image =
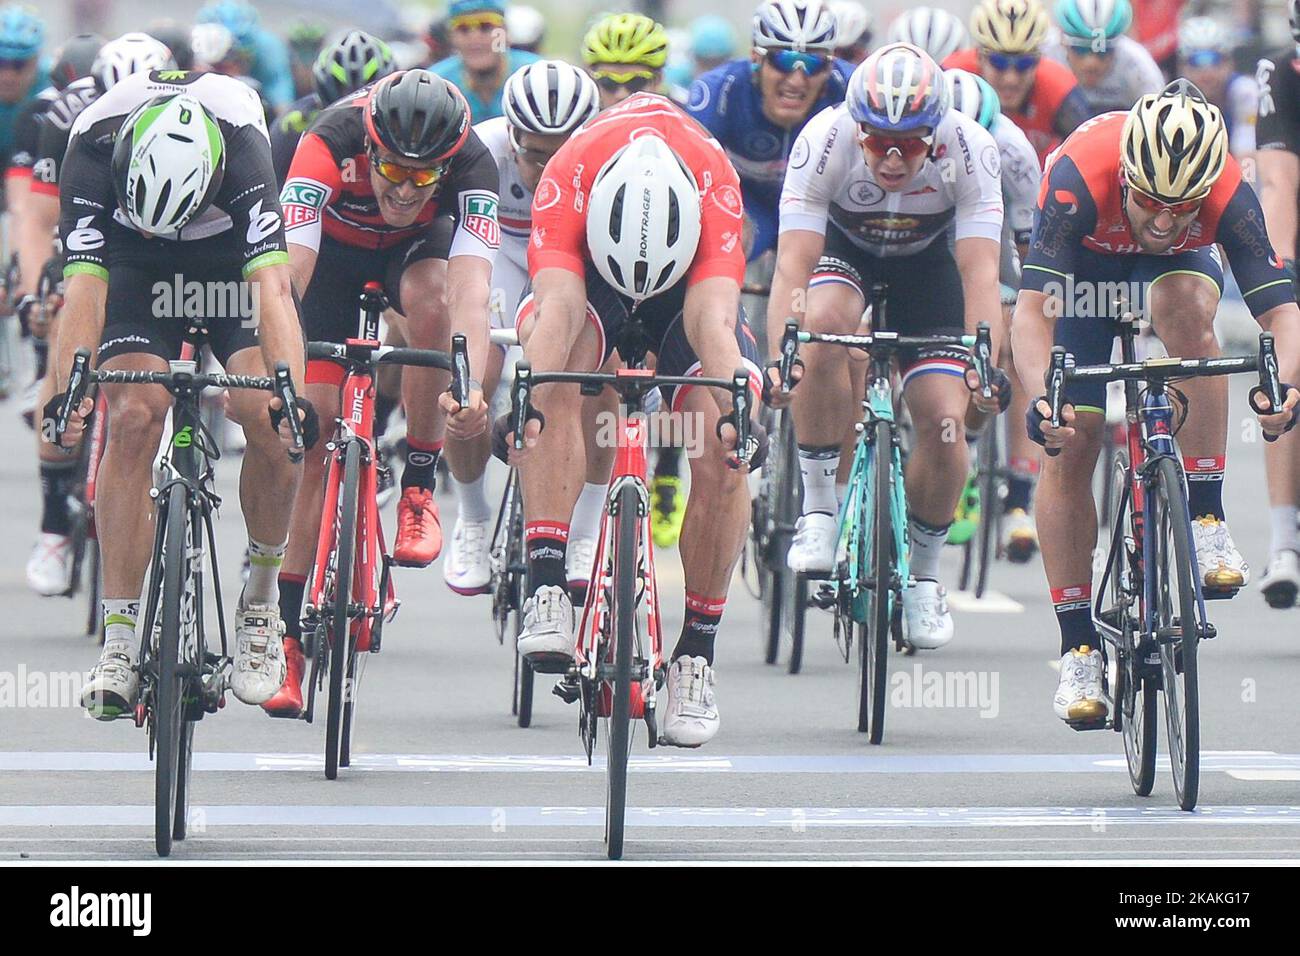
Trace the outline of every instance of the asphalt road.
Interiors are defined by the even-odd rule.
[[[885,743],[874,748],[855,729],[856,676],[832,643],[829,617],[814,611],[803,672],[795,677],[760,660],[760,607],[737,581],[719,639],[717,695],[723,718],[721,734],[702,751],[635,748],[629,786],[628,860],[1088,860],[1269,859],[1300,856],[1300,742],[1293,680],[1300,684],[1300,612],[1272,612],[1253,589],[1211,607],[1220,637],[1202,648],[1203,777],[1199,810],[1178,812],[1164,759],[1151,798],[1132,795],[1118,734],[1069,731],[1051,712],[1058,638],[1040,566],[997,565],[992,576],[996,594],[979,606],[956,594],[957,639],[944,651],[893,659]],[[445,589],[438,568],[397,573],[402,610],[364,673],[352,766],[331,783],[322,776],[323,725],[272,720],[236,701],[197,726],[191,837],[173,853],[180,860],[385,859],[602,860],[604,781],[600,759],[588,768],[576,732],[577,714],[540,684],[533,727],[518,729],[510,715],[511,652],[493,636],[487,598],[462,598]],[[79,677],[98,656],[92,641],[81,636],[82,600],[40,599],[24,586],[23,567],[35,530],[38,498],[30,439],[11,402],[0,407],[0,490],[0,597],[6,610],[0,623],[0,860],[152,859],[152,784],[146,736],[127,722],[101,725],[75,706]],[[1232,529],[1258,575],[1268,555],[1261,445],[1249,442],[1243,383],[1236,383],[1227,492]],[[219,545],[229,593],[235,593],[242,536],[232,461],[223,464]],[[674,554],[663,554],[659,564],[670,636],[680,621],[680,574]],[[442,498],[447,529],[455,504]],[[955,549],[945,567],[955,576]]]

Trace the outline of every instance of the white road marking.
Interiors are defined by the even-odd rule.
[[[1001,592],[986,590],[982,599],[975,599],[973,592],[963,591],[949,591],[946,599],[951,609],[969,613],[989,613],[1012,614],[1024,613],[1025,606]]]

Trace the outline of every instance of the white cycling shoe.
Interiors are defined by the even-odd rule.
[[[139,694],[139,677],[137,669],[139,649],[133,635],[129,637],[110,635],[103,646],[100,659],[90,672],[88,681],[82,689],[81,703],[91,716],[100,720],[111,720],[132,713]]]
[[[587,588],[593,573],[597,540],[593,538],[580,537],[570,539],[567,544],[566,555],[566,577],[570,588]]]
[[[443,561],[443,574],[445,582],[452,591],[462,595],[482,594],[488,591],[491,573],[487,522],[474,522],[464,521],[458,516],[454,526],[450,551]]]
[[[667,745],[688,748],[699,747],[712,739],[719,729],[720,719],[714,696],[714,670],[703,657],[683,657],[671,662],[666,679],[666,698],[660,742]]]
[[[540,673],[565,673],[573,660],[576,624],[572,603],[565,588],[551,585],[541,587],[523,604],[524,621],[517,643],[518,652]]]
[[[26,566],[26,578],[30,589],[43,596],[58,596],[66,593],[70,587],[73,558],[70,538],[64,535],[40,533]]]
[[[1284,609],[1293,607],[1300,592],[1300,557],[1295,550],[1282,550],[1273,556],[1263,577],[1260,582],[1260,588],[1269,606],[1276,609]]]
[[[935,581],[927,580],[918,580],[902,591],[903,627],[904,640],[917,649],[938,649],[949,643],[954,635],[954,624],[946,600],[946,590]]]
[[[1226,522],[1205,514],[1192,520],[1192,534],[1203,587],[1215,590],[1234,590],[1243,587],[1250,579],[1249,566],[1234,544]]]
[[[838,521],[834,516],[818,512],[804,515],[798,519],[795,533],[787,558],[788,567],[795,572],[807,574],[829,574],[834,568],[836,547],[838,535]]]
[[[236,651],[230,687],[237,699],[249,705],[260,705],[273,697],[285,682],[287,667],[283,645],[285,629],[278,607],[273,605],[251,604],[236,611]]]
[[[1053,704],[1055,713],[1061,720],[1071,723],[1103,719],[1107,716],[1108,710],[1102,691],[1102,656],[1100,650],[1084,646],[1077,649],[1072,649],[1062,656],[1060,663],[1060,677]]]

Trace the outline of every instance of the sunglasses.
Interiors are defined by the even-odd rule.
[[[1175,203],[1168,203],[1151,196],[1136,188],[1126,183],[1126,191],[1130,192],[1138,208],[1150,213],[1156,214],[1167,211],[1175,218],[1191,215],[1199,210],[1205,198],[1204,196]]]
[[[831,62],[831,57],[783,49],[764,51],[763,55],[766,61],[782,74],[789,74],[797,70],[802,70],[807,76],[817,75],[829,69]]]
[[[31,59],[9,59],[5,58],[0,60],[0,70],[15,71],[21,71],[27,67],[32,61]]]
[[[504,19],[497,14],[484,14],[480,15],[471,15],[455,19],[451,23],[451,29],[456,32],[466,33],[475,32],[487,32],[504,27]]]
[[[917,137],[899,137],[880,133],[865,127],[859,126],[859,140],[866,149],[877,156],[886,156],[892,151],[897,151],[904,160],[913,160],[929,153],[934,141],[934,134]]]
[[[446,173],[448,164],[425,168],[413,168],[382,159],[372,148],[369,152],[371,166],[383,178],[396,186],[408,181],[418,188],[426,188],[437,184]]]
[[[543,169],[556,153],[520,146],[515,128],[511,126],[507,129],[509,143],[518,157],[531,164]]]
[[[637,70],[625,72],[619,72],[602,70],[591,73],[599,89],[607,93],[615,93],[622,89],[626,89],[633,93],[644,91],[654,86],[657,81],[656,73],[649,70]]]
[[[1197,50],[1185,54],[1184,59],[1187,66],[1195,68],[1215,67],[1220,65],[1227,59],[1222,52],[1215,50]]]
[[[1093,47],[1091,41],[1075,44],[1066,44],[1066,49],[1073,54],[1077,56],[1086,56],[1090,55],[1105,59],[1110,57],[1114,52],[1115,48],[1113,44],[1109,43],[1103,43],[1100,48]]]
[[[999,71],[1013,70],[1017,72],[1025,72],[1034,68],[1039,64],[1041,56],[1035,53],[1031,54],[1013,55],[985,50],[985,55],[990,66]]]

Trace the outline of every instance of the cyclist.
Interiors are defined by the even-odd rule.
[[[318,58],[327,38],[325,28],[318,23],[306,20],[299,20],[290,27],[287,33],[287,43],[290,53],[295,95],[299,98],[311,95],[314,91],[313,66]]]
[[[641,14],[611,14],[597,21],[583,37],[582,57],[600,92],[602,109],[618,103],[637,92],[663,92],[664,68],[668,54],[668,36],[662,25]]]
[[[1054,154],[1044,176],[1036,223],[1012,325],[1016,368],[1025,385],[1043,383],[1053,342],[1064,346],[1080,365],[1109,361],[1114,338],[1110,302],[1095,300],[1121,282],[1132,288],[1127,306],[1148,317],[1171,355],[1209,358],[1219,353],[1212,325],[1222,288],[1222,267],[1215,243],[1221,243],[1253,315],[1276,335],[1283,381],[1300,381],[1300,317],[1290,276],[1273,253],[1255,194],[1227,149],[1227,132],[1221,115],[1188,80],[1178,80],[1160,93],[1143,96],[1130,111],[1106,113],[1083,124]],[[1107,709],[1101,695],[1101,657],[1089,609],[1097,523],[1091,483],[1104,423],[1105,387],[1070,384],[1062,428],[1045,421],[1046,401],[1036,400],[1026,421],[1031,438],[1062,453],[1046,460],[1040,482],[1038,516],[1044,562],[1061,636],[1062,662],[1054,705],[1057,716],[1068,722],[1104,717]],[[1208,595],[1228,596],[1248,581],[1248,569],[1227,528],[1222,499],[1228,408],[1226,378],[1202,378],[1181,385],[1190,407],[1180,437],[1199,573]],[[1286,411],[1260,417],[1267,432],[1283,431],[1300,395],[1287,385]]]
[[[1036,153],[1021,130],[1000,112],[997,94],[984,79],[958,69],[945,70],[954,109],[975,120],[992,134],[999,148],[1004,209],[1000,285],[1004,315],[1008,319],[1020,281],[1020,267],[1028,247],[1041,177]],[[1026,563],[1037,550],[1037,537],[1031,514],[1033,485],[1040,468],[1040,453],[1019,428],[1011,428],[1007,437],[1008,476],[1002,546],[1011,562]],[[1012,421],[1019,421],[1028,407],[1028,397],[1014,375],[1009,375],[1013,389],[1008,411]],[[1003,359],[1009,359],[1009,339],[1004,338]],[[964,517],[960,503],[954,529]],[[971,490],[963,491],[963,502]]]
[[[1230,151],[1238,160],[1256,151],[1256,125],[1260,97],[1258,84],[1253,76],[1234,71],[1232,56],[1233,42],[1227,30],[1211,17],[1193,17],[1183,22],[1179,29],[1178,52],[1179,75],[1190,79],[1223,114],[1228,129]]]
[[[476,123],[502,115],[502,93],[506,79],[518,68],[540,59],[536,54],[507,46],[504,0],[452,0],[448,9],[448,25],[455,54],[433,64],[429,70],[458,87],[468,103],[472,122]]]
[[[498,244],[498,175],[495,161],[471,128],[466,100],[450,83],[421,69],[398,72],[324,109],[302,137],[280,196],[286,216],[290,263],[308,340],[342,341],[357,336],[358,298],[367,282],[382,281],[394,310],[403,317],[406,341],[415,348],[448,349],[453,331],[467,335],[471,370],[483,370],[488,350],[489,279]],[[487,427],[481,385],[472,381],[470,406],[459,410],[443,392],[449,380],[446,372],[407,367],[401,379],[407,414],[407,446],[393,557],[400,566],[427,567],[441,551],[442,535],[433,489],[445,434],[468,441]],[[267,711],[293,717],[301,710],[303,662],[299,622],[305,581],[315,554],[326,470],[324,455],[308,456],[294,509],[290,546],[281,577],[281,613],[287,628],[288,678]],[[305,392],[328,422],[338,415],[342,369],[333,362],[312,362],[308,367]]]
[[[532,241],[528,253],[532,289],[520,305],[519,328],[534,372],[605,367],[635,315],[650,342],[660,373],[729,378],[742,364],[750,368],[755,392],[760,383],[756,348],[739,304],[744,258],[740,247],[741,205],[739,181],[719,143],[665,97],[640,92],[588,121],[552,159],[555,170],[580,169],[575,176],[544,175],[534,196]],[[681,636],[671,654],[662,729],[665,743],[696,747],[715,736],[720,720],[713,690],[714,643],[733,570],[744,541],[750,505],[743,464],[733,450],[736,437],[730,403],[707,389],[663,389],[665,407],[707,422],[701,453],[690,459],[693,490],[681,542],[687,602]],[[529,591],[518,649],[541,672],[563,671],[573,658],[576,618],[565,585],[566,536],[583,475],[580,395],[573,388],[549,387],[539,395],[547,424],[529,422],[524,453],[517,458],[524,491]],[[757,467],[763,454],[760,447],[747,460]]]
[[[929,7],[916,7],[898,16],[891,22],[887,37],[889,43],[901,42],[910,44],[924,50],[937,63],[943,64],[949,56],[970,46],[970,38],[965,26],[959,18],[946,10]]]
[[[1300,196],[1300,0],[1290,0],[1290,23],[1294,44],[1260,61],[1258,71],[1260,77],[1256,161],[1260,201],[1272,246],[1292,276],[1296,276],[1296,257]],[[1270,561],[1260,586],[1269,605],[1284,609],[1293,606],[1300,591],[1300,533],[1296,532],[1300,514],[1300,438],[1292,435],[1265,447],[1271,520]]]
[[[1052,60],[1042,60],[1041,47],[1049,26],[1048,17],[1039,0],[981,0],[971,15],[971,32],[977,46],[949,56],[942,66],[960,68],[984,77],[998,94],[1002,111],[1024,131],[1042,160],[1071,131],[1092,113],[1085,94],[1068,68]]]
[[[78,114],[59,176],[66,298],[54,366],[61,390],[76,348],[95,348],[99,367],[130,370],[166,370],[191,319],[164,304],[179,275],[185,283],[250,284],[254,308],[239,307],[231,316],[206,315],[213,353],[232,374],[265,375],[278,361],[288,362],[294,381],[302,382],[303,346],[290,289],[283,227],[271,165],[269,141],[257,97],[245,85],[219,75],[153,71],[124,79]],[[106,384],[110,434],[99,471],[96,516],[103,559],[105,645],[81,698],[93,716],[107,720],[130,712],[139,691],[137,614],[154,532],[147,520],[153,461],[172,399],[165,389]],[[242,701],[257,705],[271,696],[285,677],[275,573],[282,560],[297,469],[286,458],[287,430],[276,436],[278,400],[242,390],[230,395],[228,409],[246,435],[241,500],[254,564],[238,603],[232,692]],[[319,425],[308,401],[302,404],[305,444],[312,445]],[[52,420],[63,400],[61,391],[46,405],[42,431],[52,439]],[[75,442],[92,402],[84,400],[64,444]]]
[[[515,311],[528,278],[527,254],[533,196],[547,163],[579,125],[598,113],[600,99],[594,82],[584,70],[558,60],[542,60],[519,69],[507,81],[504,96],[505,115],[476,125],[474,131],[495,160],[499,176],[501,243],[493,268],[491,314],[493,327],[514,327]],[[445,582],[459,594],[486,593],[491,571],[489,563],[491,507],[486,496],[486,466],[491,450],[487,434],[478,443],[463,443],[454,454],[449,447],[448,460],[459,505],[449,551],[442,565]],[[589,528],[581,554],[576,547],[577,539],[570,539],[568,578],[573,585],[585,584],[591,563],[607,484],[598,484],[594,495],[586,492],[575,510],[586,508],[595,514],[575,514],[573,525]],[[482,378],[485,396],[494,393],[507,350],[492,349]]]
[[[32,9],[14,4],[0,8],[0,159],[8,169],[14,150],[14,140],[16,120],[28,102],[49,85],[48,64],[39,59],[45,36],[45,23]],[[6,183],[6,206],[12,213],[21,213],[21,196],[13,185]]]
[[[872,38],[872,14],[864,5],[854,0],[836,0],[829,5],[836,24],[836,46],[834,52],[836,57],[855,66],[867,57]]]
[[[681,85],[688,86],[694,77],[723,65],[734,57],[738,44],[737,33],[729,20],[715,14],[707,14],[692,21],[690,25],[689,49],[693,70],[690,79]]]
[[[323,108],[367,85],[391,74],[396,68],[391,49],[385,42],[361,30],[353,30],[345,33],[323,47],[311,68],[313,87],[312,91],[292,104],[271,126],[271,141],[278,183],[284,184],[300,138]]]
[[[1128,110],[1141,95],[1158,91],[1166,84],[1160,69],[1145,47],[1125,34],[1132,22],[1133,12],[1130,0],[1057,0],[1055,12],[1060,37],[1045,44],[1042,50],[1045,56],[1068,67],[1077,79],[1093,115],[1112,110]]]
[[[511,4],[506,7],[505,16],[505,23],[509,45],[524,52],[540,55],[540,47],[544,41],[546,24],[543,14],[534,7],[518,4]]]
[[[196,20],[198,24],[218,23],[227,28],[233,37],[235,50],[247,59],[249,76],[259,84],[259,91],[275,110],[285,109],[294,98],[294,83],[288,48],[281,38],[260,26],[257,9],[243,0],[216,0],[199,9]]]
[[[775,352],[785,318],[793,315],[807,330],[850,333],[858,329],[872,280],[888,282],[890,329],[912,334],[973,332],[980,321],[999,328],[998,274],[1003,215],[998,146],[981,124],[949,108],[948,89],[938,65],[918,47],[895,42],[876,51],[852,73],[845,104],[822,112],[807,124],[795,145],[781,198],[781,231],[768,315],[768,352]],[[970,354],[961,348],[920,349],[903,362],[904,397],[912,414],[915,436],[906,476],[912,568],[917,582],[903,591],[904,636],[916,648],[939,648],[950,641],[954,627],[938,577],[939,558],[968,469],[966,443],[952,440],[952,425],[965,419],[971,396],[961,378]],[[838,507],[835,484],[842,443],[851,430],[857,401],[851,391],[847,355],[841,349],[811,348],[802,353],[807,366],[793,405],[804,489],[803,509],[787,559],[791,570],[825,576],[835,565]],[[997,402],[980,402],[980,411],[996,410]],[[1009,390],[998,380],[999,398]]]

